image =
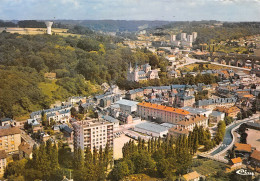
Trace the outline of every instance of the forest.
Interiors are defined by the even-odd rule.
[[[158,67],[165,71],[167,64],[166,60],[150,52],[143,50],[139,50],[132,52],[129,48],[122,46],[119,39],[112,37],[94,33],[80,38],[70,36],[66,37],[55,35],[50,36],[46,35],[33,35],[35,36],[14,34],[3,32],[0,35],[0,73],[1,77],[0,82],[0,117],[14,117],[27,114],[29,112],[44,108],[48,108],[55,100],[64,100],[70,96],[74,95],[83,95],[88,96],[101,91],[97,89],[92,88],[105,82],[111,83],[115,83],[119,80],[125,80],[126,76],[126,71],[130,63],[135,64],[151,63],[153,68]],[[53,85],[57,88],[51,92],[52,95],[45,94],[41,85],[50,84],[54,82],[43,78],[45,72],[55,72],[58,78]]]

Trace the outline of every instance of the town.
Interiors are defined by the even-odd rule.
[[[250,27],[259,26],[252,32],[244,32],[243,36],[238,36],[243,28],[248,29],[247,24],[213,21],[185,22],[140,29],[134,32],[111,32],[93,31],[87,28],[64,24],[57,21],[24,21],[17,23],[0,21],[0,56],[0,180],[56,180],[68,181],[131,180],[183,180],[187,181],[210,180],[259,180],[260,174],[260,24],[251,23]],[[207,34],[229,31],[230,26],[235,36],[223,32],[225,40]]]

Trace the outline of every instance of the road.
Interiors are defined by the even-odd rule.
[[[217,149],[210,153],[210,155],[214,156],[214,155],[222,153],[228,150],[226,149],[231,147],[229,146],[233,146],[231,145],[230,145],[235,138],[233,138],[231,131],[233,128],[237,127],[243,123],[254,121],[254,120],[259,119],[259,115],[257,114],[254,115],[250,118],[245,119],[238,122],[232,125],[231,125],[227,128],[226,129],[225,136],[221,145]]]
[[[180,68],[188,65],[196,63],[201,63],[199,62],[204,63],[210,63],[216,65],[228,67],[230,68],[243,70],[250,71],[250,69],[240,67],[228,65],[218,63],[214,62],[207,61],[196,59],[190,58],[186,58],[187,63],[179,65],[178,64],[176,68]]]

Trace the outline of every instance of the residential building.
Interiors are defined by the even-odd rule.
[[[259,167],[260,169],[260,151],[256,150],[254,150],[251,155],[250,158],[250,164],[256,167]]]
[[[238,113],[240,112],[240,109],[238,108],[239,107],[233,106],[228,108],[224,107],[217,107],[216,106],[215,111],[217,111],[225,113],[225,115],[231,117],[236,118]]]
[[[0,119],[0,126],[3,126],[1,127],[6,126],[8,126],[6,125],[11,126],[15,126],[15,121],[10,118],[4,118]]]
[[[252,149],[252,148],[250,144],[246,144],[236,143],[235,142],[234,149],[236,156],[245,157],[249,157],[250,153],[251,155]]]
[[[119,120],[107,115],[103,116],[102,115],[102,119],[103,119],[111,123],[113,123],[113,126],[114,130],[120,129],[119,128]]]
[[[141,115],[141,118],[150,120],[153,119],[159,119],[159,121],[164,122],[173,123],[177,123],[177,122],[182,120],[189,115],[189,112],[185,110],[161,105],[143,102],[141,103],[139,103],[137,107],[137,112],[140,117]]]
[[[199,181],[201,176],[199,176],[201,175],[197,173],[199,172],[194,171],[192,172],[191,172],[187,174],[183,175],[183,177],[185,180],[186,181]]]
[[[134,129],[135,131],[143,133],[149,135],[156,137],[163,137],[167,135],[168,131],[167,127],[161,125],[156,123],[150,122],[144,122],[146,123],[141,123],[136,125]]]
[[[18,151],[18,147],[21,143],[21,132],[19,128],[15,127],[4,127],[0,129],[0,150],[5,150],[6,153],[10,153]]]
[[[18,149],[19,147],[19,159],[27,158],[32,159],[32,152],[33,148],[27,143],[26,142],[22,142],[19,146]]]
[[[34,112],[31,113],[30,116],[31,119],[37,119],[42,117],[42,113],[44,113],[46,115],[58,112],[62,112],[65,111],[65,112],[69,110],[69,112],[72,107],[71,105],[66,105],[64,106],[55,107],[51,109],[47,109]]]
[[[185,118],[184,120],[177,122],[178,127],[189,130],[189,131],[193,131],[193,130],[197,124],[198,128],[199,127],[201,126],[205,128],[209,127],[208,126],[208,117],[207,117],[203,115],[196,115],[194,116],[193,116],[189,118]]]
[[[51,79],[56,79],[56,73],[48,72],[49,73],[44,73],[44,78]]]
[[[126,99],[131,100],[136,100],[136,98],[143,98],[144,96],[144,90],[141,88],[138,89],[130,90],[126,93]]]
[[[84,96],[73,96],[68,98],[68,102],[72,105],[82,103],[86,103],[86,99],[88,99]]]
[[[225,116],[225,113],[217,111],[212,111],[212,112],[209,116],[209,118],[210,122],[214,122],[217,123],[222,120],[224,120]]]
[[[229,171],[234,171],[232,170],[238,169],[242,167],[242,161],[241,157],[239,157],[231,159],[230,163],[227,165],[227,167]]]
[[[91,119],[93,120],[85,120],[72,123],[72,125],[74,129],[74,146],[75,148],[79,147],[83,150],[85,150],[88,146],[93,152],[93,148],[99,149],[101,145],[103,149],[106,147],[106,144],[113,148],[113,132],[114,128],[113,127],[113,123],[108,122],[103,120]]]
[[[185,107],[180,108],[183,109],[189,112],[191,116],[192,115],[196,115],[200,114],[201,115],[205,115],[206,117],[210,117],[208,116],[213,112],[210,110],[198,108],[194,108],[189,106],[185,106]]]
[[[127,80],[129,81],[133,81],[138,82],[144,80],[146,80],[159,79],[158,70],[156,69],[152,70],[150,65],[148,64],[143,65],[139,68],[136,64],[135,68],[132,68],[130,62],[129,68],[127,74]]]
[[[187,129],[181,128],[183,127],[179,128],[178,126],[174,127],[173,127],[168,130],[168,134],[173,136],[176,137],[184,135],[187,136],[189,135],[189,130]]]
[[[4,174],[4,172],[7,165],[7,159],[6,161],[7,155],[5,151],[6,150],[0,150],[0,179]]]
[[[212,110],[216,108],[217,107],[229,107],[234,106],[237,100],[235,97],[231,97],[233,98],[223,98],[211,99],[207,99],[199,100],[197,103],[197,107],[199,108],[210,109]]]

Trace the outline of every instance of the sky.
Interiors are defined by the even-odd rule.
[[[102,19],[125,20],[158,20],[177,21],[208,20],[231,21],[260,21],[260,0],[0,0],[0,19],[7,20],[46,20],[61,19],[84,20],[98,20]]]

